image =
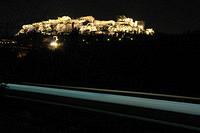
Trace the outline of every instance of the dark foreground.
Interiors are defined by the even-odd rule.
[[[0,132],[4,133],[17,132],[41,133],[54,132],[62,133],[71,132],[80,132],[82,133],[92,131],[97,133],[110,131],[111,132],[121,132],[126,133],[124,132],[141,133],[167,133],[171,132],[190,133],[190,132],[195,133],[192,131],[175,127],[167,126],[162,125],[133,119],[116,116],[100,113],[83,110],[72,108],[41,103],[7,98],[2,99],[4,104],[2,105],[0,113]]]
[[[110,41],[106,41],[109,36],[102,36],[98,37],[94,36],[79,36],[75,34],[67,36],[59,36],[60,40],[64,45],[55,50],[50,50],[47,43],[42,42],[44,36],[38,35],[27,35],[17,39],[18,44],[5,46],[0,48],[0,80],[17,83],[23,82],[47,84],[64,85],[75,86],[121,90],[169,94],[174,95],[191,96],[198,97],[200,85],[199,83],[200,67],[199,63],[200,53],[200,41],[199,37],[200,33],[193,34],[172,35],[168,35],[142,36],[144,35],[133,36],[133,41],[128,38],[123,38],[119,42],[118,38],[110,38]],[[97,37],[98,41],[95,40]]]
[[[41,41],[42,36],[33,35],[23,37],[18,40],[18,44],[0,47],[0,82],[17,83],[23,82],[49,84],[103,88],[118,90],[123,90],[158,93],[188,96],[199,97],[199,90],[200,86],[199,81],[200,67],[199,63],[200,53],[200,43],[199,34],[184,34],[182,35],[157,35],[152,37],[138,36],[132,41],[127,38],[120,41],[111,39],[110,43],[104,40],[96,42],[92,40],[96,37],[86,37],[87,42],[82,42],[82,37],[73,36],[63,36],[63,40],[64,46],[56,50],[48,50]],[[114,132],[159,133],[179,132],[182,133],[195,132],[184,129],[138,120],[89,111],[66,107],[21,100],[4,98],[0,97],[2,102],[0,112],[0,132],[4,133],[15,132],[27,132],[31,133],[44,132],[56,132],[60,133],[73,132],[105,132],[109,131]],[[35,44],[31,47],[27,47],[30,43]],[[23,55],[25,51],[25,57]]]

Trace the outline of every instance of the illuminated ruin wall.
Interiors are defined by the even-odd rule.
[[[36,32],[41,33],[45,35],[57,35],[61,33],[67,33],[65,34],[72,32],[73,29],[78,29],[81,34],[92,34],[90,33],[99,34],[105,34],[112,35],[116,33],[123,32],[121,33],[140,34],[154,35],[154,30],[152,29],[145,29],[145,26],[143,21],[135,21],[131,18],[128,18],[124,16],[118,17],[117,21],[111,20],[107,21],[97,20],[96,21],[94,17],[90,16],[81,17],[77,19],[72,19],[68,16],[64,16],[62,17],[58,17],[58,19],[49,19],[48,21],[44,21],[26,25],[23,25],[22,28],[16,35],[23,34],[31,32]]]

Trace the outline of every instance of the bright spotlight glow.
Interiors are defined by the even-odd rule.
[[[50,43],[51,46],[55,47],[59,44],[57,43],[54,41]]]
[[[49,48],[54,50],[55,49],[56,49],[62,45],[62,43],[59,43],[55,41],[53,41],[49,44]]]

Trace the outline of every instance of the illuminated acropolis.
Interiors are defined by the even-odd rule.
[[[49,19],[48,21],[44,21],[30,24],[26,25],[23,25],[22,28],[16,35],[23,34],[35,31],[35,32],[40,33],[46,35],[57,35],[63,33],[67,33],[65,34],[71,33],[74,29],[78,30],[80,34],[104,34],[113,35],[117,33],[141,34],[152,35],[154,34],[154,30],[152,28],[146,29],[145,30],[145,26],[144,21],[135,21],[131,18],[128,18],[124,16],[120,16],[117,20],[118,21],[110,20],[107,21],[103,20],[95,20],[94,16],[89,16],[81,17],[77,19],[71,19],[71,17],[67,16],[62,16],[64,17],[59,17],[56,19]]]

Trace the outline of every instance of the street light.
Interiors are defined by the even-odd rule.
[[[50,43],[50,46],[55,47],[59,46],[58,45],[58,43],[54,41]]]
[[[55,41],[52,41],[49,45],[49,49],[53,49],[53,50],[58,48],[58,47],[62,44]]]

